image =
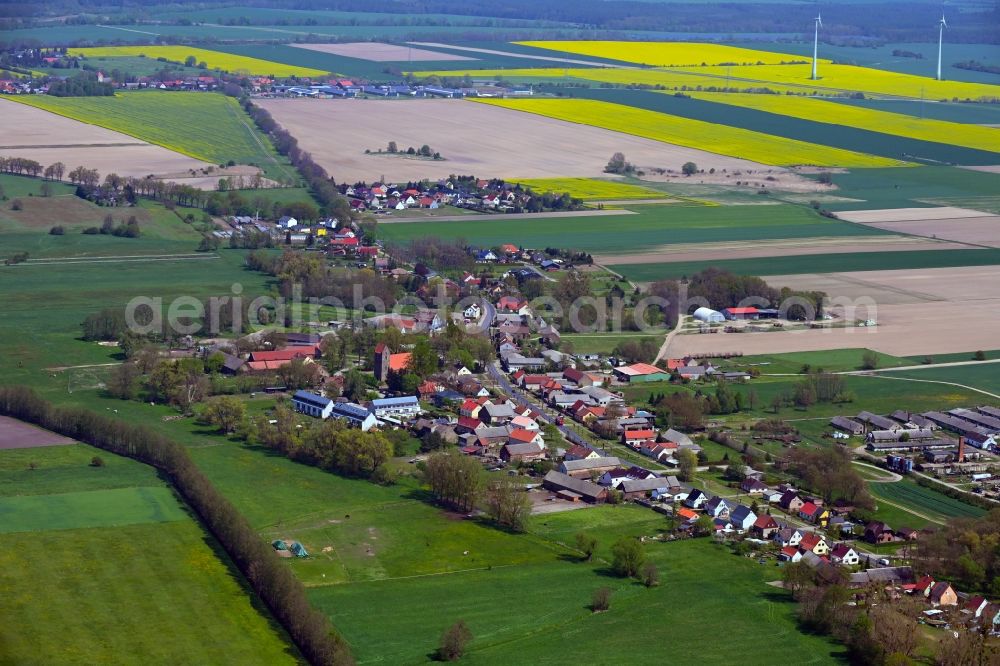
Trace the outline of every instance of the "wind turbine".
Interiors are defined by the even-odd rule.
[[[811,80],[817,80],[818,78],[817,70],[818,50],[818,35],[819,29],[822,25],[821,15],[819,12],[814,20],[815,24],[814,45],[814,51],[812,63],[812,71]]]
[[[939,43],[937,63],[937,80],[942,80],[942,58],[943,36],[943,32],[947,25],[944,15],[943,13],[939,23]]]

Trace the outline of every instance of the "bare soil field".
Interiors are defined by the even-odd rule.
[[[921,220],[872,223],[866,225],[889,231],[945,240],[991,247],[1000,247],[1000,216],[985,215],[978,217],[966,217],[950,219]]]
[[[829,192],[830,187],[800,175],[794,171],[771,166],[762,166],[758,168],[723,172],[716,167],[716,173],[699,173],[694,176],[685,176],[679,170],[662,174],[654,173],[653,169],[665,163],[661,161],[650,163],[637,163],[637,166],[645,172],[641,180],[657,182],[676,183],[687,185],[704,185],[732,187],[738,191],[745,191],[749,193],[756,193],[762,189],[798,193]],[[632,156],[626,153],[627,158]]]
[[[11,449],[31,448],[49,446],[75,444],[74,440],[62,436],[47,430],[42,429],[21,421],[0,415],[0,450]]]
[[[791,275],[767,277],[768,282],[777,287],[785,285],[804,290],[816,289],[826,291],[832,299],[846,299],[857,304],[852,312],[846,312],[849,320],[869,317],[878,321],[876,327],[854,327],[780,332],[675,336],[669,347],[669,355],[740,351],[746,354],[759,354],[798,351],[812,351],[853,347],[868,347],[884,353],[902,356],[960,352],[995,346],[1000,319],[1000,266],[881,271],[817,275]],[[830,310],[843,318],[845,314],[844,305],[836,305]],[[970,321],[970,312],[975,312],[975,322]]]
[[[971,166],[961,167],[969,170],[978,171],[989,173],[1000,173],[1000,165],[990,165],[986,166]],[[991,127],[998,127],[995,125],[985,125]]]
[[[77,121],[24,104],[0,102],[3,121],[0,137],[0,155],[7,157],[18,157],[36,160],[45,166],[57,162],[65,163],[68,171],[78,166],[99,170],[102,175],[113,172],[123,176],[143,176],[199,169],[211,165],[166,149],[140,141],[130,136]]]
[[[400,100],[351,100],[261,99],[257,103],[270,112],[337,181],[373,180],[382,177],[397,181],[444,178],[451,174],[471,174],[482,177],[519,178],[572,177],[607,177],[603,170],[612,154],[622,152],[635,164],[680,164],[694,160],[701,168],[732,171],[765,171],[772,167],[605,130],[487,105],[447,99]],[[408,160],[390,155],[365,155],[365,150],[384,149],[393,140],[402,148],[427,144],[445,158],[439,161]]]
[[[885,222],[947,220],[990,216],[990,213],[969,209],[943,206],[931,208],[906,208],[846,211],[837,213],[839,218],[851,222],[866,224],[873,224]]]
[[[922,239],[903,236],[872,236],[868,237],[823,237],[792,239],[759,240],[750,245],[745,242],[726,242],[668,245],[650,248],[644,252],[624,255],[592,255],[595,262],[605,264],[640,264],[691,261],[701,261],[782,256],[830,254],[877,251],[882,252],[951,249],[961,249],[966,246],[941,240]]]
[[[476,58],[441,52],[392,44],[373,42],[358,42],[356,43],[318,44],[290,44],[295,47],[319,52],[377,62],[406,61],[418,62],[429,61],[465,61],[476,60]]]

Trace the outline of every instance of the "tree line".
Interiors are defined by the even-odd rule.
[[[440,503],[458,511],[469,512],[481,506],[489,518],[498,525],[516,531],[524,531],[527,519],[531,511],[531,503],[524,489],[514,479],[504,476],[486,476],[480,463],[476,458],[464,455],[453,449],[432,454],[423,466],[423,476],[433,495]]]
[[[21,386],[0,387],[0,414],[26,421],[71,438],[152,466],[163,472],[208,530],[220,543],[234,563],[310,663],[339,666],[354,663],[348,646],[333,628],[328,618],[310,605],[303,585],[275,555],[272,548],[194,463],[185,447],[145,426],[124,422],[77,407],[54,406],[29,388]]]

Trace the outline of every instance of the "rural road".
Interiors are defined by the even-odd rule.
[[[577,65],[581,65],[602,68],[631,69],[642,69],[635,66],[630,66],[623,63],[613,65],[608,63],[589,60],[576,59],[551,56],[532,55],[507,51],[470,47],[461,47],[447,44],[432,42],[406,42],[411,45],[432,48],[444,48],[452,50],[511,57],[530,60],[535,60]]]
[[[855,460],[853,463],[857,465],[872,469],[889,476],[888,478],[878,479],[868,479],[868,481],[879,483],[890,483],[902,481],[902,476],[897,473],[886,470],[873,465]]]
[[[670,332],[666,334],[665,338],[653,362],[655,364],[665,357],[666,357],[669,346],[673,338],[681,329],[683,318],[678,316],[676,325]]]

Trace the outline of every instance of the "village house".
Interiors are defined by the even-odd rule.
[[[950,583],[942,581],[935,583],[932,587],[928,596],[930,602],[934,607],[943,606],[956,606],[958,602],[957,594]]]
[[[830,561],[836,564],[842,564],[846,566],[852,566],[856,565],[860,562],[860,558],[855,550],[847,544],[843,543],[837,543],[830,551]]]
[[[742,533],[747,531],[757,522],[757,517],[751,509],[741,504],[738,504],[730,511],[728,520],[736,531]]]
[[[752,533],[758,538],[763,539],[770,539],[774,533],[778,531],[780,527],[776,520],[770,514],[765,514],[756,518],[751,528]]]
[[[536,441],[522,442],[515,442],[513,437],[514,433],[511,433],[511,441],[504,445],[500,451],[500,459],[506,462],[528,462],[545,459],[546,454],[546,449],[541,443]]]
[[[829,547],[823,536],[812,532],[807,532],[802,535],[798,545],[800,549],[812,552],[819,556],[827,555],[829,551]]]

